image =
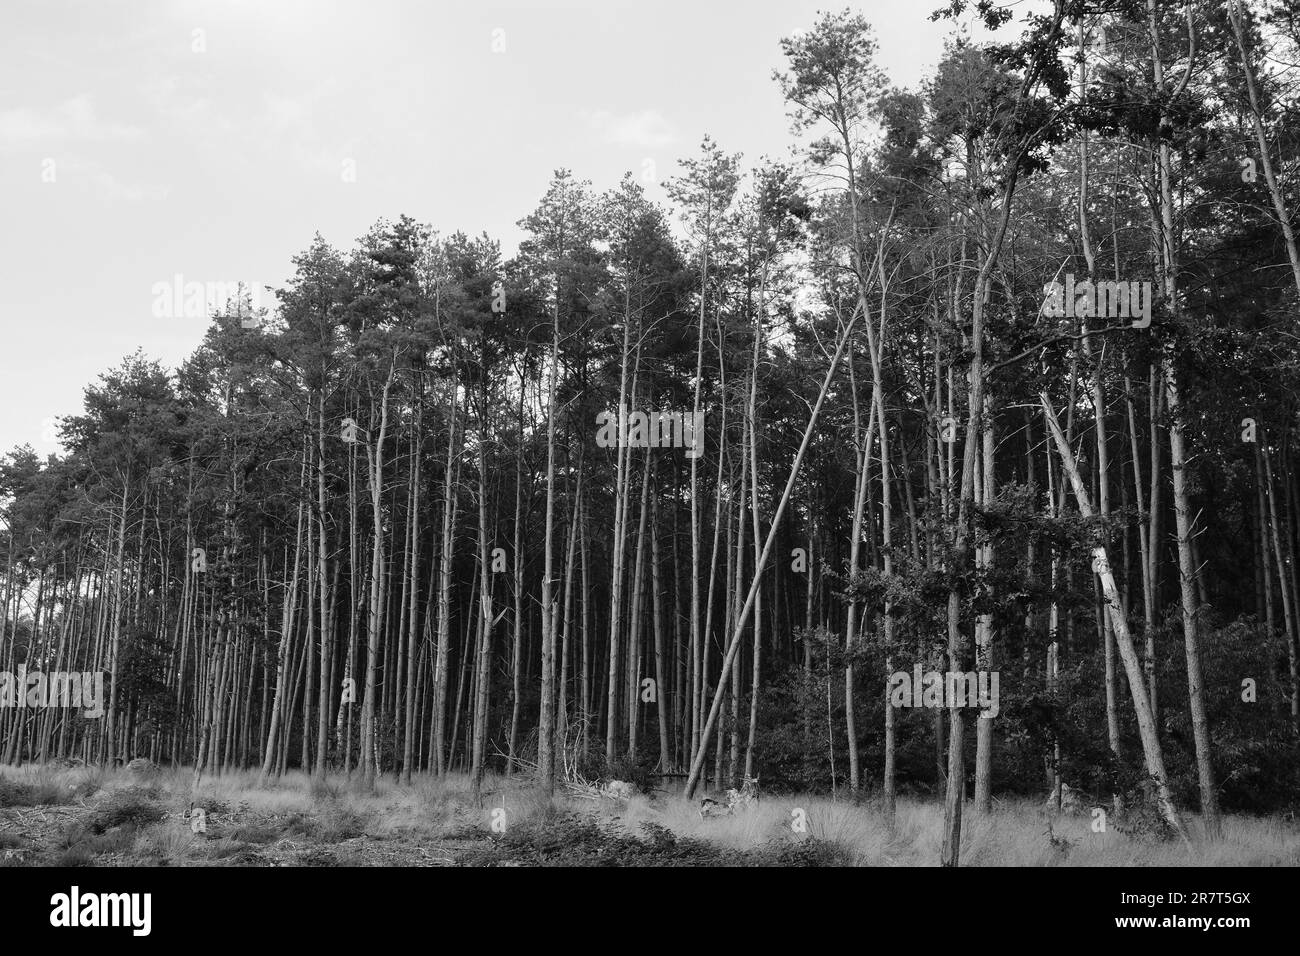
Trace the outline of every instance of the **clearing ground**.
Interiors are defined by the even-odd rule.
[[[942,805],[900,800],[895,831],[890,835],[873,805],[810,795],[765,795],[759,803],[728,817],[700,819],[698,802],[667,794],[636,794],[626,801],[565,792],[545,799],[526,777],[488,778],[480,806],[466,776],[416,777],[410,787],[382,778],[369,793],[341,774],[318,786],[300,772],[262,783],[253,771],[203,779],[195,789],[192,771],[183,768],[139,770],[0,766],[0,866],[532,866],[536,865],[653,866],[820,866],[924,866],[937,864],[941,840]],[[1117,818],[1099,833],[1092,815],[1050,815],[1034,802],[1001,803],[989,817],[968,812],[963,825],[962,864],[1035,866],[1300,865],[1300,824],[1277,818],[1226,817],[1223,841],[1209,845],[1199,838],[1199,822],[1191,819],[1192,842],[1169,840],[1139,818]],[[190,806],[206,811],[206,833],[192,833]]]

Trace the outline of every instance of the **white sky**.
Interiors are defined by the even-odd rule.
[[[534,2],[375,0],[4,0],[0,14],[0,453],[26,441],[43,454],[57,450],[49,421],[80,409],[83,387],[137,348],[173,367],[202,340],[206,318],[154,316],[154,284],[174,282],[281,284],[291,273],[290,257],[308,246],[315,232],[345,249],[377,219],[406,213],[443,233],[486,231],[512,252],[519,236],[515,223],[532,210],[556,168],[567,166],[602,190],[651,163],[659,182],[676,173],[676,159],[694,154],[704,133],[751,164],[764,155],[784,158],[792,140],[772,70],[783,66],[778,40],[845,0],[659,0],[538,0]],[[855,5],[876,28],[881,62],[894,84],[915,87],[934,67],[951,24],[927,20],[942,0],[861,0]],[[495,30],[504,31],[504,52],[492,52]],[[343,181],[346,161],[355,163],[355,182]]]

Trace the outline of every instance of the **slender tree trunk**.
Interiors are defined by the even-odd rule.
[[[1143,685],[1143,677],[1125,619],[1105,545],[1099,544],[1092,548],[1094,569],[1101,579],[1121,658],[1124,664],[1138,722],[1148,773],[1155,787],[1159,808],[1165,820],[1176,833],[1186,839],[1186,831],[1175,807],[1168,785],[1160,742],[1155,730],[1154,716]],[[1067,472],[1082,516],[1086,519],[1093,517],[1093,508],[1068,443],[1060,427],[1045,391],[1040,396],[1046,422],[1057,448],[1063,469]]]

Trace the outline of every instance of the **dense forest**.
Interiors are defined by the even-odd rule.
[[[606,193],[565,169],[519,224],[525,238],[509,259],[493,237],[441,232],[408,216],[380,220],[348,250],[314,237],[266,310],[241,293],[215,312],[202,345],[175,371],[135,353],[86,389],[83,413],[60,420],[61,456],[17,448],[0,461],[0,671],[103,672],[104,716],[51,707],[0,706],[0,761],[13,764],[72,757],[108,765],[141,756],[215,776],[235,769],[411,779],[412,773],[532,775],[544,789],[566,779],[685,777],[686,795],[760,776],[765,789],[813,789],[878,799],[888,819],[900,794],[944,795],[944,860],[956,859],[963,813],[988,811],[997,794],[1060,794],[1063,781],[1104,801],[1148,802],[1175,833],[1195,811],[1212,837],[1223,813],[1293,811],[1300,788],[1300,576],[1300,253],[1292,224],[1300,167],[1295,80],[1300,58],[1300,2],[1058,0],[1012,24],[1010,7],[955,0],[936,17],[980,16],[994,40],[954,39],[921,89],[897,89],[881,71],[869,23],[846,9],[780,41],[786,65],[775,77],[791,116],[791,158],[750,161],[708,138],[666,184],[670,208],[653,203],[633,173]],[[996,674],[994,707],[908,698],[907,680],[927,672]]]

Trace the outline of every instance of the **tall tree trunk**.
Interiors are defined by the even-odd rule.
[[[1195,747],[1203,824],[1207,838],[1217,841],[1222,834],[1212,756],[1212,742],[1204,700],[1195,587],[1195,567],[1192,552],[1192,523],[1186,477],[1187,459],[1182,421],[1180,415],[1180,396],[1171,347],[1165,346],[1163,357],[1163,374],[1169,414],[1170,451],[1183,625],[1191,718]],[[1180,311],[1178,297],[1178,250],[1175,234],[1170,147],[1167,139],[1162,138],[1159,147],[1160,212],[1165,294],[1170,314],[1177,318]],[[1155,0],[1146,0],[1153,61],[1153,82],[1159,96],[1166,92],[1158,32]],[[1181,92],[1191,74],[1195,40],[1188,8],[1189,60],[1185,75],[1176,92]]]
[[[1161,746],[1156,732],[1153,712],[1145,691],[1142,673],[1123,612],[1105,544],[1097,544],[1092,549],[1094,571],[1101,577],[1108,612],[1111,616],[1119,652],[1125,668],[1139,728],[1148,773],[1155,787],[1160,812],[1171,828],[1186,840],[1186,832],[1169,790]],[[1043,392],[1040,396],[1046,422],[1057,449],[1062,465],[1070,480],[1081,515],[1086,519],[1092,518],[1094,509],[1068,443],[1058,423],[1047,394]]]
[[[764,546],[756,566],[752,584],[724,656],[722,674],[726,673],[740,646],[740,633],[747,622],[762,575],[778,533],[783,516],[827,394],[858,316],[856,311],[838,337],[837,346],[820,389],[784,490],[770,524]],[[703,746],[693,759],[683,796],[690,800],[698,786],[705,757],[705,752]],[[717,721],[725,689],[725,682],[721,680],[715,692],[703,733],[705,740],[710,735]]]

